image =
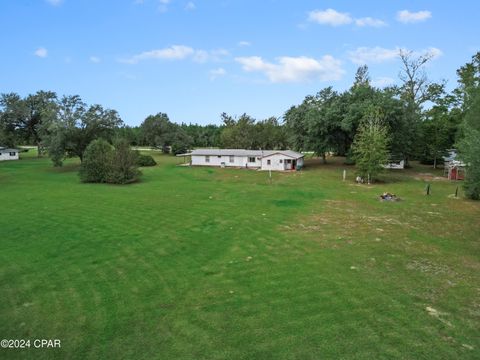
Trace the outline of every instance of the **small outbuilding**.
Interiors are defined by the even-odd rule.
[[[444,164],[444,170],[446,175],[449,180],[464,180],[466,164],[460,161],[454,160]]]
[[[444,163],[444,175],[450,180],[464,180],[466,164],[461,161],[457,159],[457,151],[454,149],[449,149],[448,152],[448,156],[443,157]]]
[[[287,150],[256,150],[234,149],[197,149],[187,154],[181,154],[177,156],[190,156],[191,160],[190,165],[195,166],[208,166],[225,167],[248,168],[261,170],[284,171],[300,170],[304,164],[304,155],[295,151]]]
[[[9,160],[19,160],[19,154],[20,150],[11,148],[0,147],[0,161]]]
[[[402,158],[402,160],[391,160],[386,164],[382,166],[386,169],[388,169],[397,170],[406,168],[405,167],[405,162]]]

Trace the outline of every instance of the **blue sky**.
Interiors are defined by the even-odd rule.
[[[479,2],[469,0],[449,1],[363,1],[187,0],[1,0],[0,5],[1,54],[0,59],[0,92],[17,92],[24,95],[41,90],[51,90],[61,94],[78,94],[88,103],[98,103],[117,110],[126,124],[137,125],[149,114],[165,111],[174,122],[219,123],[222,111],[237,116],[245,112],[258,119],[281,115],[292,105],[300,103],[304,97],[330,85],[339,91],[350,87],[357,65],[367,63],[374,85],[381,86],[396,82],[400,65],[394,57],[400,47],[417,52],[428,51],[435,55],[428,68],[431,80],[447,79],[450,87],[455,85],[457,68],[465,63],[480,49]]]

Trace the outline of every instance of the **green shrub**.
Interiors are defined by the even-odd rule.
[[[115,148],[112,159],[112,162],[108,179],[108,183],[121,184],[125,184],[138,181],[139,177],[141,173],[138,169],[138,153],[132,150],[127,140],[123,139],[115,143]]]
[[[134,182],[138,180],[141,173],[138,169],[138,155],[135,151],[131,150],[127,141],[123,140],[117,141],[115,148],[106,141],[102,139],[98,139],[91,142],[86,149],[84,153],[79,175],[82,182],[102,183],[125,184]]]
[[[157,165],[156,161],[154,160],[152,156],[148,155],[141,155],[141,153],[138,157],[137,165],[141,167],[146,167],[153,166]]]
[[[112,162],[114,154],[114,148],[105,139],[99,139],[91,142],[87,147],[84,153],[83,159],[80,170],[79,175],[82,182],[103,183],[108,182],[112,169]]]

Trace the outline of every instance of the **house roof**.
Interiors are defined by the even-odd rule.
[[[0,152],[4,153],[9,152],[19,152],[19,149],[8,148],[0,147]]]
[[[268,151],[268,154],[264,154],[263,158],[264,157],[269,157],[276,154],[280,154],[286,156],[296,159],[304,157],[304,154],[290,150],[272,150]]]
[[[275,154],[280,154],[296,159],[303,157],[304,155],[300,153],[290,150],[256,150],[234,149],[194,149],[191,153],[187,154],[181,154],[181,156],[187,155],[210,156],[247,156],[258,157],[262,158],[271,156]]]

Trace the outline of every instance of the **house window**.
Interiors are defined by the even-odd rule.
[[[208,163],[210,162],[210,156],[205,156],[205,162]]]
[[[279,162],[282,163],[283,163],[283,159],[280,159]]]
[[[12,156],[16,156],[16,153],[14,152],[10,152],[9,155]]]
[[[267,160],[267,165],[271,165],[271,160]]]
[[[248,160],[248,162],[253,163],[257,162],[256,161],[256,158],[254,157],[249,157]]]
[[[234,162],[234,156],[230,155],[229,158],[229,162],[232,163]]]

